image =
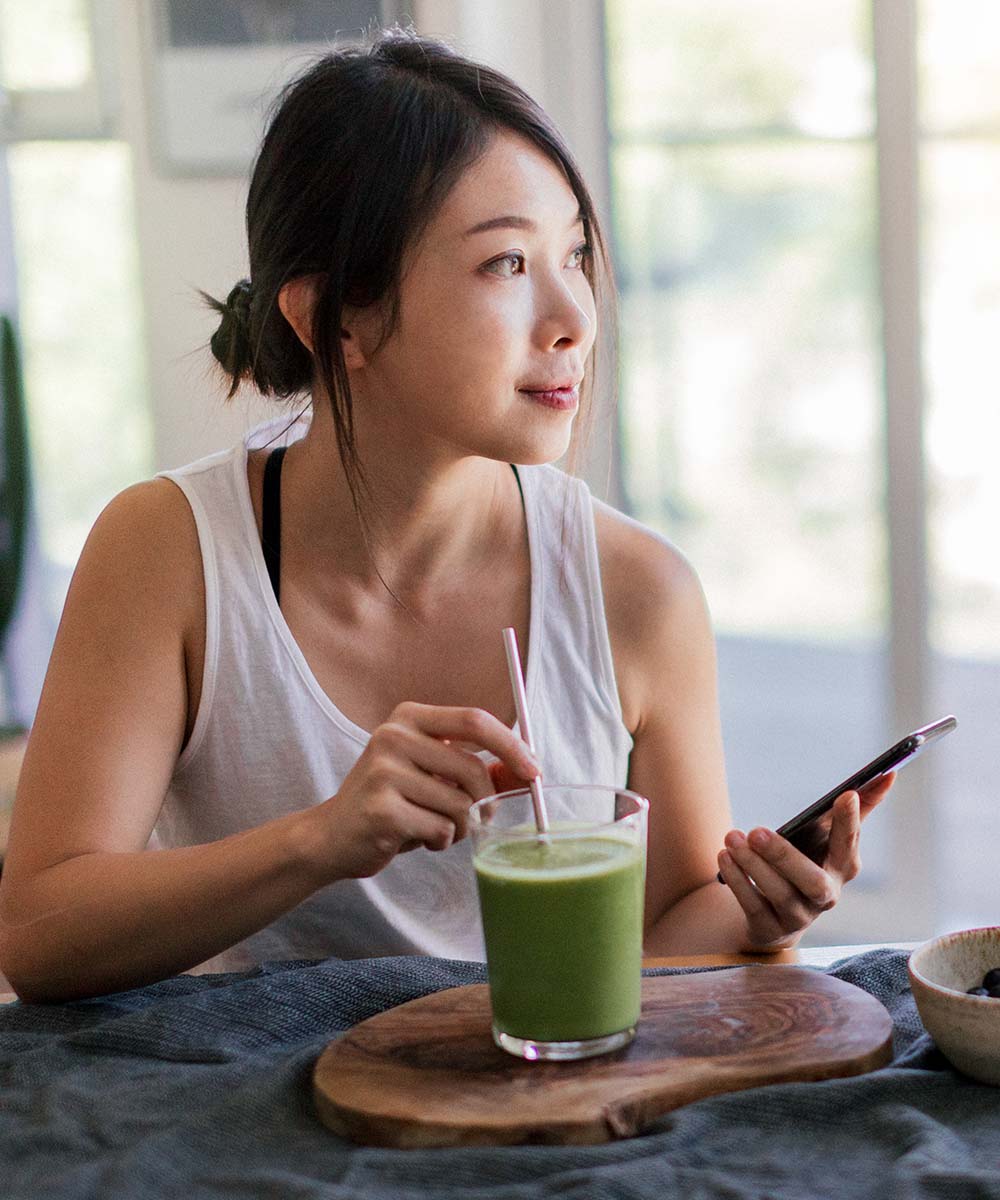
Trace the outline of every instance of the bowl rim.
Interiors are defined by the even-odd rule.
[[[907,961],[907,968],[911,981],[916,980],[927,989],[944,997],[957,998],[969,1004],[983,1004],[989,1002],[996,1002],[997,997],[977,996],[935,982],[922,973],[913,961],[931,948],[949,940],[964,940],[974,935],[986,933],[995,934],[1000,942],[1000,925],[989,925],[951,931],[940,934],[922,943],[911,952]]]

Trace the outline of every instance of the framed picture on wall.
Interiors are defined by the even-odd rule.
[[[150,76],[150,112],[156,159],[166,173],[243,175],[249,168],[261,136],[268,104],[284,83],[315,57],[336,45],[358,41],[367,32],[386,24],[410,22],[407,0],[145,0]]]

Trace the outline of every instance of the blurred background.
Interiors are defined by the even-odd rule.
[[[502,0],[31,0],[0,0],[0,310],[3,314],[0,576],[0,805],[8,803],[72,570],[91,525],[110,497],[133,482],[229,445],[270,410],[245,394],[226,407],[205,346],[214,324],[194,289],[223,295],[247,270],[242,234],[247,173],[269,96],[315,52],[375,24],[402,20],[508,72],[543,104],[564,132],[592,188],[612,245],[621,309],[618,358],[603,387],[607,411],[584,471],[593,492],[672,538],[699,570],[716,623],[727,764],[737,824],[777,824],[914,727],[954,711],[960,729],[901,775],[890,801],[864,827],[864,874],[809,935],[814,943],[917,939],[951,927],[1000,922],[1000,884],[993,854],[1000,841],[1000,409],[992,347],[1000,333],[1000,7],[990,0]]]

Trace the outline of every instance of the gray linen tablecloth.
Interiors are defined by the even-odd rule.
[[[328,1040],[368,1016],[428,992],[486,978],[479,964],[421,958],[276,964],[245,975],[185,977],[99,999],[56,1006],[11,1005],[0,1012],[0,1195],[6,1200],[169,1197],[397,1200],[457,1196],[509,1200],[540,1197],[583,1198],[835,1198],[1000,1197],[1000,1090],[976,1084],[952,1071],[922,1029],[909,991],[903,952],[879,949],[838,963],[828,973],[864,988],[884,1003],[894,1019],[893,1064],[868,1076],[818,1083],[779,1085],[709,1098],[666,1115],[637,1138],[593,1147],[525,1147],[411,1151],[362,1148],[338,1138],[317,1121],[311,1101],[310,1070]]]

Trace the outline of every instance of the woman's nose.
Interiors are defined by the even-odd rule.
[[[581,289],[566,283],[558,283],[546,290],[540,311],[540,325],[546,345],[567,341],[575,345],[584,345],[592,335],[594,324],[594,309],[592,295],[588,286],[586,296],[578,294]]]

